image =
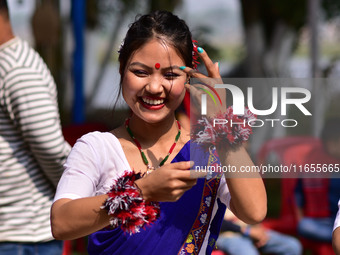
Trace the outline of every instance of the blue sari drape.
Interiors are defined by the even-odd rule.
[[[209,228],[209,244],[207,249],[203,254],[210,254],[214,246],[217,239],[226,206],[217,199],[218,208],[214,218],[212,219],[208,217],[206,226],[200,226],[200,216],[203,210],[209,210],[204,199],[209,194],[215,199],[220,179],[216,178],[211,182],[212,188],[207,185],[207,179],[200,178],[194,187],[189,190],[176,202],[160,202],[161,211],[160,218],[152,225],[143,229],[138,233],[132,235],[126,234],[119,228],[111,230],[102,230],[94,233],[89,236],[88,252],[93,255],[134,254],[139,255],[162,254],[198,254],[203,241],[205,234]],[[173,160],[172,162],[176,162],[192,160],[199,166],[206,166],[211,158],[206,150],[193,143],[187,142]],[[190,148],[195,151],[193,158],[190,159]],[[213,200],[210,205],[210,215],[215,200]]]

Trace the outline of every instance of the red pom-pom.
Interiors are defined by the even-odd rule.
[[[107,193],[109,197],[101,208],[108,210],[108,215],[112,216],[110,220],[111,226],[115,228],[120,225],[121,229],[125,232],[132,234],[137,232],[146,225],[149,225],[154,222],[159,218],[160,212],[159,204],[156,202],[147,202],[142,198],[138,188],[134,186],[134,182],[136,179],[136,175],[131,171],[125,171],[123,175],[114,182],[111,190]]]
[[[205,144],[215,144],[213,145],[224,143],[231,145],[239,144],[249,139],[250,134],[252,133],[252,129],[249,125],[249,121],[256,119],[256,116],[247,109],[244,115],[234,115],[232,106],[227,108],[226,113],[219,113],[213,118],[208,118],[204,117],[198,120],[197,124],[193,125],[192,130],[191,137],[195,142]],[[227,123],[214,125],[213,119],[223,119],[227,120]]]

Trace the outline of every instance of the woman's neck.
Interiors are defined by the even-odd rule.
[[[175,117],[170,117],[163,120],[157,123],[148,123],[141,119],[134,114],[130,119],[129,126],[133,134],[138,141],[147,147],[151,146],[157,142],[166,141],[173,138],[178,132],[178,128]]]

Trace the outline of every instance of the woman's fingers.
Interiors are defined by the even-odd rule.
[[[203,48],[198,47],[198,53],[204,64],[207,70],[208,74],[208,76],[205,75],[189,67],[182,66],[180,69],[185,72],[191,77],[200,79],[209,78],[221,78],[219,71],[219,63],[217,62],[214,63],[210,58],[207,53],[207,52],[202,49]]]
[[[169,168],[170,167],[177,170],[185,170],[189,169],[194,166],[194,162],[192,161],[180,161],[182,162],[177,162],[169,164]]]
[[[189,75],[189,77],[193,78],[204,79],[208,78],[207,76],[201,73],[196,70],[186,66],[181,66],[180,69],[185,72],[185,73]]]
[[[210,58],[205,50],[200,47],[198,47],[198,51],[199,55],[203,62],[207,70],[208,74],[209,77],[214,78],[220,78],[219,68],[218,66],[218,62],[216,63],[213,62]]]
[[[181,70],[188,74],[189,77],[199,79],[202,83],[211,87],[214,87],[215,84],[219,84],[222,83],[221,77],[219,71],[219,63],[217,62],[213,62],[208,55],[206,51],[205,51],[200,47],[196,48],[198,49],[197,51],[200,57],[203,61],[208,73],[208,76],[205,75],[192,68],[184,66],[180,67]]]
[[[215,84],[223,84],[223,82],[219,72],[219,63],[211,60],[206,51],[199,47],[198,46],[197,51],[207,70],[209,76],[207,76],[189,67],[180,67],[180,69],[187,73],[190,77],[195,78],[199,80],[196,84],[186,85],[186,89],[190,91],[191,99],[193,99],[193,104],[190,105],[195,107],[200,109],[201,103],[201,94],[208,94],[214,101],[208,100],[208,105],[205,107],[209,109],[209,115],[213,115],[220,111],[223,111],[226,107],[226,89],[215,89]],[[200,110],[193,107],[194,109],[191,111],[195,114],[199,114]],[[215,101],[214,98],[218,98]]]
[[[175,172],[176,176],[175,179],[190,183],[194,183],[195,182],[197,178],[205,178],[207,174],[206,172],[203,172],[195,170],[188,170],[194,166],[194,162],[192,161],[181,161],[183,162],[178,162],[169,164],[169,167],[171,167],[174,174]],[[187,171],[182,171],[185,170]]]
[[[179,199],[184,193],[186,191],[193,187],[197,182],[197,178],[204,178],[207,174],[202,172],[197,172],[194,170],[188,170],[193,167],[194,163],[190,161],[184,161],[182,162],[173,163],[165,165],[143,178],[137,181],[139,187],[142,191],[144,198],[151,201],[175,201]]]

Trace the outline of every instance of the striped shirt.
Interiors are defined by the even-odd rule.
[[[0,242],[8,241],[21,242],[42,242],[52,240],[50,224],[50,209],[57,184],[63,171],[63,164],[70,150],[70,146],[63,138],[58,110],[56,85],[46,65],[37,53],[30,47],[28,43],[17,37],[0,46]]]

